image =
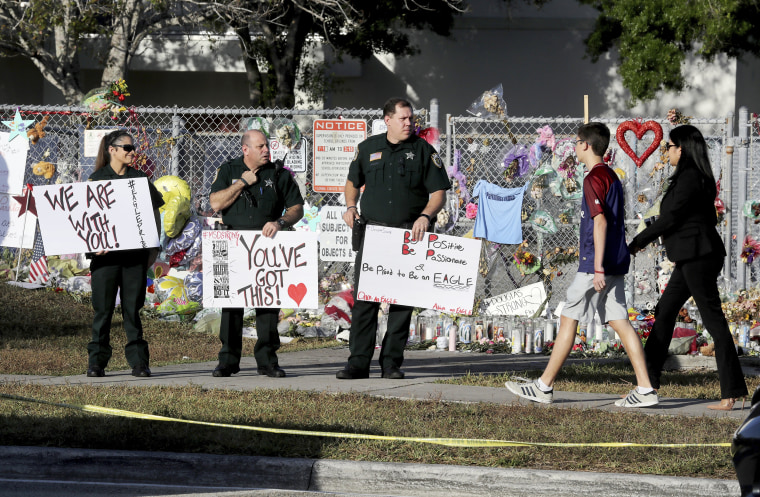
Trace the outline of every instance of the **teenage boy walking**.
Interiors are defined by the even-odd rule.
[[[626,397],[615,402],[618,407],[646,407],[658,404],[658,397],[649,380],[642,346],[637,333],[630,324],[625,301],[624,278],[629,268],[630,257],[625,238],[623,187],[616,174],[602,161],[610,140],[610,130],[603,123],[588,123],[579,127],[575,147],[576,157],[590,169],[584,180],[580,232],[580,258],[578,271],[567,291],[566,304],[562,309],[558,334],[547,366],[540,378],[529,382],[506,382],[505,386],[515,395],[535,402],[551,403],[553,398],[553,382],[573,348],[578,321],[590,309],[596,309],[603,323],[608,323],[620,337],[636,374],[637,386]]]

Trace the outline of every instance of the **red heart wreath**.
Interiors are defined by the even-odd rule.
[[[647,121],[642,123],[641,120],[631,120],[623,122],[617,129],[616,138],[619,146],[626,154],[632,158],[639,169],[642,165],[652,154],[659,147],[663,137],[663,131],[661,126],[655,121]],[[651,145],[645,150],[641,156],[637,156],[625,139],[625,135],[626,131],[633,131],[637,139],[641,140],[644,135],[647,131],[652,131],[655,135],[654,139]]]

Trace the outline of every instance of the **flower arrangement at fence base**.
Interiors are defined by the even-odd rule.
[[[526,250],[527,248],[527,242],[523,242],[518,248],[516,252],[513,255],[513,262],[520,272],[525,275],[534,273],[540,269],[541,265],[540,258],[534,254]]]

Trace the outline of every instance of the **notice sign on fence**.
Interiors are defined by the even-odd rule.
[[[343,220],[342,215],[345,211],[345,207],[326,206],[320,209],[319,235],[320,259],[324,261],[332,261],[353,262],[357,254],[352,249],[352,231]]]
[[[96,181],[33,187],[33,192],[46,254],[51,255],[122,250],[155,247],[159,246],[159,242],[147,177],[104,181]]]
[[[362,120],[354,120],[336,119],[334,120],[315,120],[313,126],[314,158],[313,181],[313,190],[319,192],[343,192],[347,177],[350,164],[354,157],[357,145],[367,137],[367,123]]]
[[[481,308],[482,313],[488,315],[517,316],[529,317],[534,315],[546,298],[546,293],[543,283],[539,282],[493,297],[483,300]]]
[[[203,306],[208,307],[249,308],[291,308],[318,309],[318,278],[317,237],[316,233],[300,231],[295,232],[281,231],[272,238],[264,237],[261,231],[241,231],[203,230],[202,235],[203,285]]]
[[[272,161],[283,159],[284,166],[296,173],[301,173],[306,172],[306,168],[307,160],[306,155],[308,144],[307,138],[302,138],[300,142],[289,148],[284,145],[276,138],[269,138],[270,157]]]
[[[426,233],[423,239],[417,242],[412,242],[410,230],[369,225],[366,229],[361,268],[354,268],[361,271],[357,296],[361,300],[415,306],[453,313],[471,315],[474,300],[481,241],[440,234]]]

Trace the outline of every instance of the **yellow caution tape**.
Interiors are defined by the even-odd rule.
[[[731,443],[685,444],[654,444],[615,442],[585,443],[563,443],[525,442],[498,440],[476,439],[440,438],[405,437],[347,433],[270,428],[201,421],[187,420],[90,405],[81,405],[58,403],[12,395],[0,393],[0,398],[43,404],[112,416],[158,421],[180,422],[189,424],[282,434],[339,438],[427,443],[452,447],[606,447],[610,448],[633,447],[681,448],[692,447],[730,447]]]

